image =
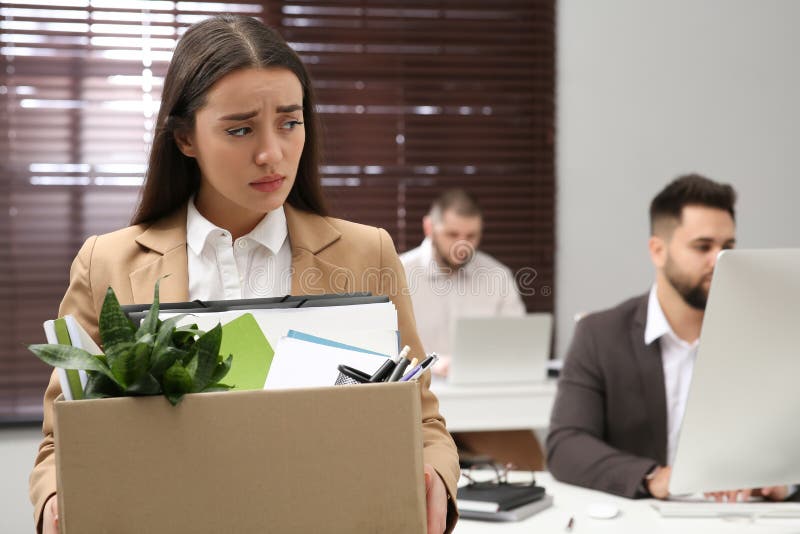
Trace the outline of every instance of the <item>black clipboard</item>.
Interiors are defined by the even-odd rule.
[[[186,302],[166,303],[160,303],[159,309],[160,313],[187,313],[191,314],[206,313],[214,313],[239,310],[268,309],[312,307],[344,306],[390,302],[389,296],[374,296],[369,292],[356,292],[358,293],[336,294],[308,295],[296,296],[288,295],[281,297],[246,299],[204,301],[198,300]],[[121,305],[122,310],[128,318],[138,324],[150,308],[150,304]]]

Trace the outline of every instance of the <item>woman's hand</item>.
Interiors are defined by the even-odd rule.
[[[57,495],[53,494],[46,502],[44,506],[42,524],[42,534],[58,534],[60,531],[58,521],[58,502]]]
[[[442,534],[446,528],[447,512],[447,494],[445,486],[442,480],[438,474],[430,464],[424,464],[424,471],[426,490],[427,520],[427,530],[428,534]]]

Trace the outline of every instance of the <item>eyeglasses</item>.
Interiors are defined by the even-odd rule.
[[[487,488],[505,485],[524,487],[531,487],[536,486],[534,472],[530,471],[517,471],[512,463],[498,464],[490,462],[471,465],[468,469],[462,471],[461,475],[469,481],[469,486],[477,488]]]

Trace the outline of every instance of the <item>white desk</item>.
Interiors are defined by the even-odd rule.
[[[430,388],[439,398],[441,414],[445,417],[448,430],[453,432],[466,431],[531,429],[542,430],[549,426],[550,414],[555,397],[557,380],[553,379],[535,383],[521,383],[517,384],[454,386],[435,376]]]
[[[800,519],[758,519],[752,522],[741,519],[689,519],[677,518],[663,519],[650,505],[651,500],[632,500],[557,482],[547,473],[537,473],[537,482],[545,487],[555,500],[552,507],[520,522],[497,523],[462,519],[457,523],[455,534],[499,534],[564,533],[570,517],[574,518],[572,534],[661,534],[779,534],[800,533]],[[621,512],[616,518],[607,520],[592,519],[586,515],[587,506],[593,503],[613,503]]]

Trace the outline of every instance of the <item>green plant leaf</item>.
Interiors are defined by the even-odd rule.
[[[232,363],[233,356],[229,355],[226,359],[222,360],[221,355],[220,356],[218,362],[210,381],[213,384],[218,382],[224,378],[230,370]]]
[[[191,369],[187,365],[187,369],[192,374],[194,387],[193,391],[201,391],[210,383],[216,369],[219,357],[219,350],[222,338],[222,325],[218,323],[214,328],[207,332],[198,339],[195,345],[196,349],[196,353],[194,357],[198,360]]]
[[[188,348],[195,343],[195,338],[203,335],[204,333],[201,329],[200,331],[195,323],[191,325],[186,325],[176,328],[172,336],[172,341],[174,345],[180,348]]]
[[[144,376],[127,388],[126,393],[137,395],[155,395],[162,392],[161,384],[150,374],[146,373]]]
[[[162,382],[164,393],[172,404],[175,405],[179,402],[183,395],[192,391],[193,387],[192,378],[188,371],[178,362],[175,362],[164,374]]]
[[[142,321],[135,335],[137,340],[147,334],[154,335],[158,329],[159,317],[159,287],[161,279],[160,277],[155,283],[153,301],[149,310]]]
[[[113,347],[119,343],[135,341],[135,327],[125,315],[122,311],[119,303],[113,290],[110,286],[107,290],[99,318],[99,329],[104,351],[107,353]]]
[[[201,391],[202,393],[213,392],[221,392],[228,391],[235,386],[224,384],[219,383],[215,383],[211,384]]]
[[[189,314],[180,314],[159,323],[159,325],[154,348],[155,353],[163,347],[167,347],[170,343],[177,324],[181,320]]]
[[[93,399],[101,398],[118,397],[123,395],[123,391],[115,381],[104,374],[91,371],[87,371],[88,380],[84,392],[84,397],[88,399],[95,398]]]
[[[161,381],[166,370],[170,367],[177,361],[182,361],[184,356],[186,356],[187,352],[172,346],[166,346],[168,347],[163,347],[154,352],[151,357],[151,366],[149,372],[153,377],[160,381]]]
[[[108,348],[104,356],[106,363],[113,373],[118,359],[126,356],[134,348],[134,343],[130,341],[126,341],[115,344]],[[114,378],[119,379],[119,377],[114,373]]]
[[[119,383],[125,388],[141,380],[149,368],[150,352],[152,348],[149,343],[138,343],[134,344],[126,342],[115,345],[106,354],[109,360],[112,373]]]
[[[97,371],[113,379],[113,376],[108,366],[100,357],[92,355],[87,351],[68,345],[46,344],[29,345],[27,348],[43,361],[52,366],[67,369],[85,370]]]

